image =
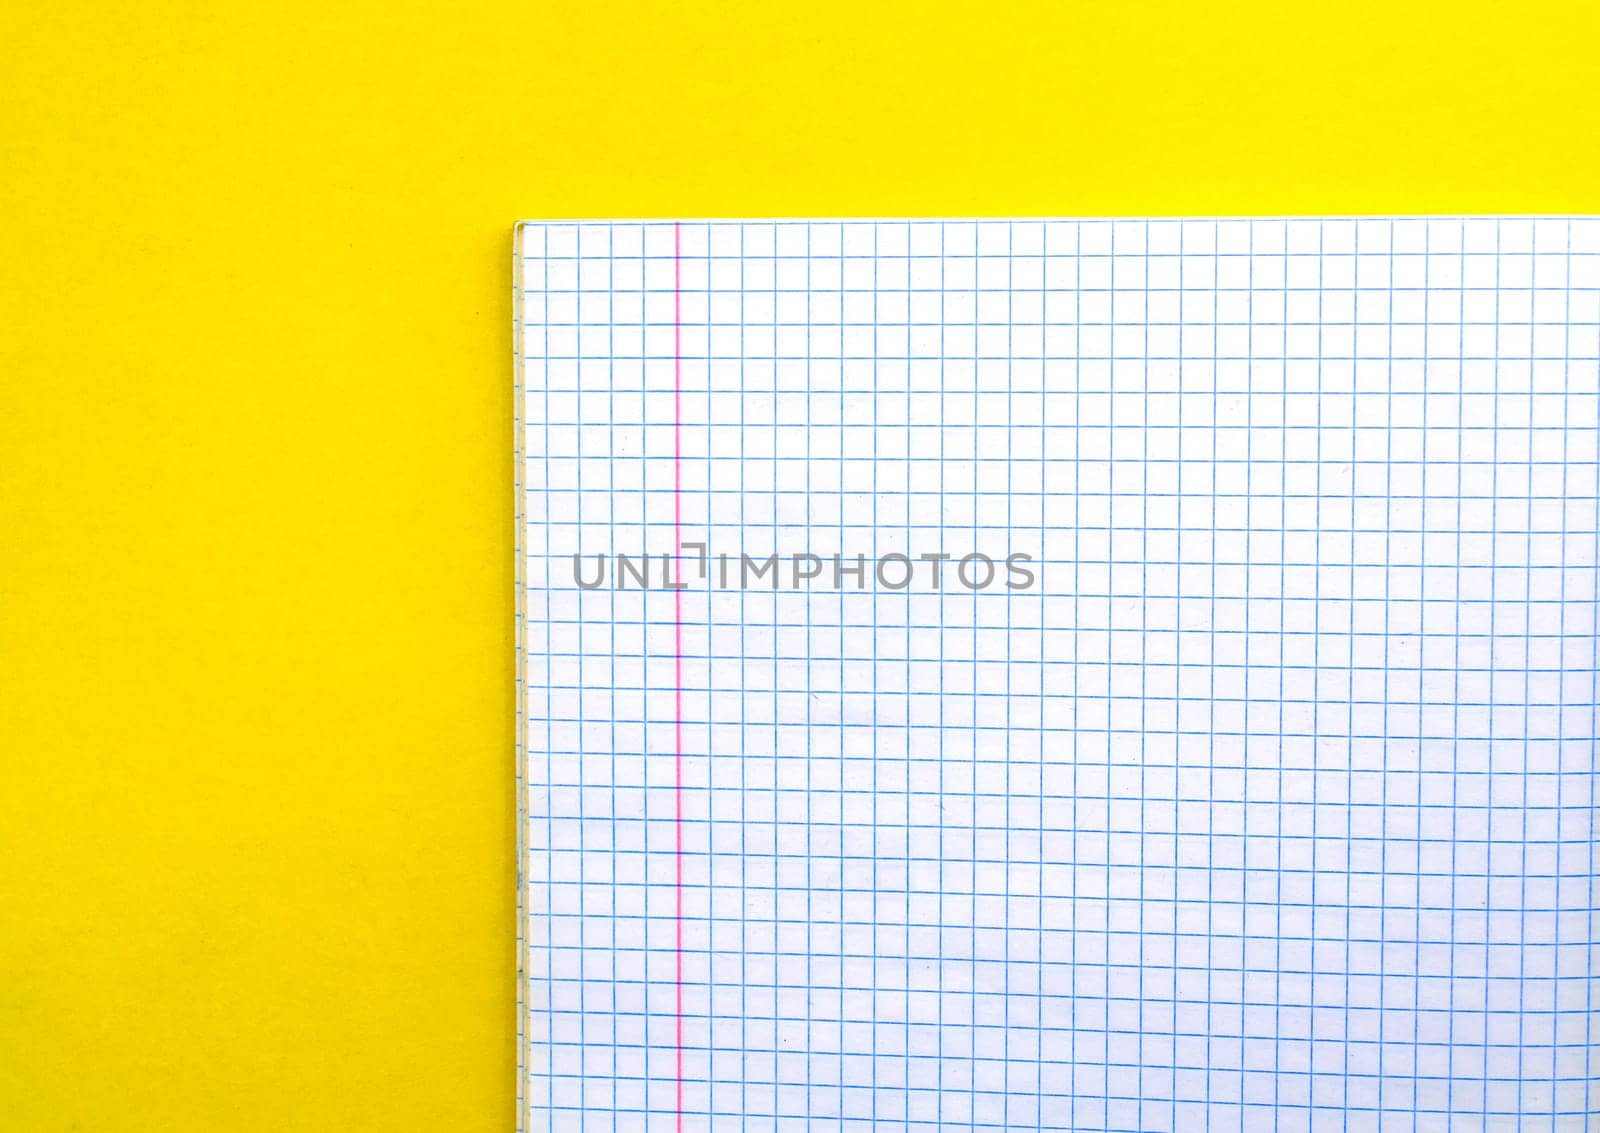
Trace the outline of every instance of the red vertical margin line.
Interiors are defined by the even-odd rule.
[[[675,764],[674,768],[675,858],[676,1126],[678,1133],[682,1133],[684,1112],[683,883],[683,702],[682,589],[674,589]],[[681,315],[681,224],[674,223],[674,420],[673,427],[674,575],[681,584],[681,530],[682,508],[681,477],[681,398],[682,386]]]

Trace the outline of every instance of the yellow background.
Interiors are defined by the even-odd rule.
[[[1061,5],[1004,6],[518,3],[14,3],[0,19],[0,1126],[18,1130],[507,1131],[514,1093],[509,265],[511,224],[520,217],[671,215],[1300,213],[1394,211],[1595,211],[1600,202],[1593,4]]]

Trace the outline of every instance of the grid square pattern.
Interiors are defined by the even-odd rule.
[[[1600,403],[1600,221],[1377,218],[1373,220],[596,223],[523,225],[518,254],[521,816],[522,1124],[530,1130],[1211,1130],[1588,1129],[1600,1105],[1596,1008],[1596,634]],[[861,584],[730,587],[686,569],[688,543],[730,554],[867,558]],[[1031,554],[1037,584],[1015,589],[885,585],[873,558]],[[572,559],[651,554],[656,586],[580,588]],[[687,589],[663,590],[667,555]]]

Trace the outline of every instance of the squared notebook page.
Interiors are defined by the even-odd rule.
[[[1348,220],[599,222],[523,224],[518,242],[521,1125],[532,1130],[1587,1130],[1597,1113],[1595,763],[1600,221],[1442,218]]]

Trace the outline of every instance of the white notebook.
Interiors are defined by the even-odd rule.
[[[521,1125],[527,1130],[1588,1130],[1600,1112],[1595,817],[1600,220],[1404,219],[546,222],[520,225],[517,246]]]

